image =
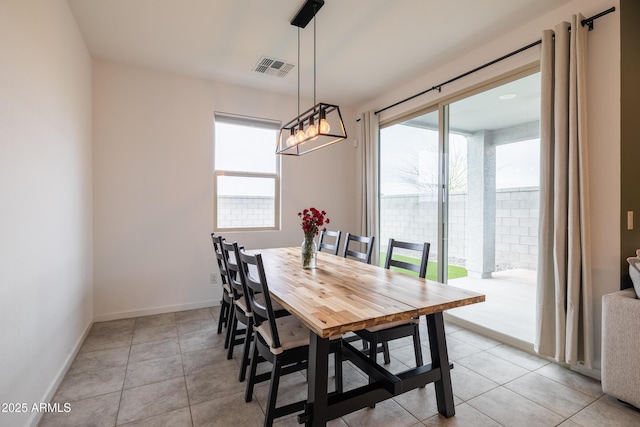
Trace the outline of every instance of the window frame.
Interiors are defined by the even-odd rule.
[[[281,177],[281,157],[276,155],[275,173],[243,171],[233,171],[217,169],[215,165],[216,133],[216,122],[267,129],[271,129],[275,131],[273,143],[274,151],[274,156],[277,142],[278,132],[281,126],[280,121],[226,113],[218,112],[214,112],[213,153],[213,231],[223,232],[280,231]],[[274,222],[273,226],[256,227],[220,227],[218,223],[218,179],[223,176],[230,177],[242,177],[268,179],[272,179],[274,187]]]

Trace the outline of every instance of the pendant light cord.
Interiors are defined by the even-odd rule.
[[[316,105],[316,22],[317,6],[314,2],[314,16],[313,20],[314,30],[314,45],[313,49],[314,55],[314,65],[313,63],[314,71],[314,84],[313,101],[313,105]]]
[[[298,58],[297,83],[297,104],[298,122],[298,126],[300,123],[300,67],[301,69],[300,60],[300,27],[298,27],[298,49],[297,54]]]

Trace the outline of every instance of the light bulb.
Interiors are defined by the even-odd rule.
[[[289,147],[290,147],[296,144],[295,133],[294,128],[291,128],[290,132],[290,136],[286,139],[286,146]]]
[[[315,125],[313,115],[311,118],[310,116],[310,121],[309,126],[306,132],[306,134],[307,138],[311,139],[315,139],[316,138],[318,134],[318,130]]]
[[[324,134],[328,134],[330,130],[330,126],[327,120],[326,119],[326,112],[325,110],[321,108],[319,112],[319,122],[318,127],[319,133]]]
[[[330,130],[330,126],[328,122],[325,118],[322,118],[319,123],[319,132],[323,134],[328,134]]]
[[[300,127],[297,132],[295,136],[296,142],[297,143],[303,142],[306,138],[306,136],[302,125],[300,125]]]
[[[307,138],[313,139],[317,137],[318,133],[318,131],[315,126],[311,125],[310,126],[307,130],[306,133]]]

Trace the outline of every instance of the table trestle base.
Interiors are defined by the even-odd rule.
[[[430,383],[435,385],[438,410],[442,415],[448,418],[455,414],[451,384],[450,370],[454,367],[448,360],[443,318],[441,313],[427,315],[427,322],[432,359],[432,363],[420,366],[395,374],[390,372],[364,354],[348,342],[342,342],[342,352],[343,360],[349,360],[366,375],[371,379],[369,384],[341,393],[329,396],[325,408],[321,411],[324,422],[337,418],[367,407],[373,407],[375,404],[414,389],[423,387]],[[305,412],[297,416],[299,424],[314,425],[320,420],[314,420],[314,403],[310,402],[304,408]],[[325,347],[327,341],[318,338],[316,345]],[[310,368],[314,367],[318,361],[310,360]],[[326,386],[326,382],[322,381],[319,386]],[[320,370],[327,369],[325,364]]]

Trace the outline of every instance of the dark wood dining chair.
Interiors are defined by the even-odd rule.
[[[321,230],[319,240],[318,251],[322,251],[324,249],[331,252],[335,255],[338,255],[339,250],[339,246],[342,232],[340,230],[334,231],[327,230],[322,232]],[[333,244],[325,241],[325,237],[329,237],[334,238]]]
[[[248,297],[241,278],[239,262],[239,248],[236,242],[231,243],[223,242],[222,247],[226,262],[230,280],[230,284],[233,296],[233,317],[231,321],[229,329],[230,333],[229,344],[227,355],[227,360],[232,358],[235,345],[243,344],[243,351],[239,376],[239,382],[245,381],[247,367],[249,366],[249,357],[250,349],[253,333],[253,316],[249,304]]]
[[[415,243],[399,241],[392,238],[389,240],[385,263],[385,268],[389,269],[392,267],[403,270],[411,271],[417,273],[419,278],[426,278],[426,274],[430,249],[430,243],[426,242],[420,243]],[[403,249],[412,253],[420,254],[420,263],[418,264],[410,263],[402,259],[393,258],[395,248]]]
[[[233,355],[234,347],[239,344],[244,344],[246,349],[250,340],[251,329],[253,324],[251,311],[248,308],[248,304],[244,294],[243,286],[240,278],[238,260],[237,256],[239,249],[236,242],[230,243],[222,241],[222,249],[224,260],[227,266],[229,281],[233,299],[232,316],[228,328],[228,344],[227,359],[232,359]],[[244,381],[244,374],[241,367],[240,377],[240,381]],[[245,360],[243,356],[242,364],[246,372]]]
[[[362,236],[346,233],[342,256],[345,257],[349,257],[354,258],[369,264],[371,263],[375,236]],[[353,247],[349,248],[352,241],[356,244],[360,244],[360,247],[364,246],[364,251],[352,249]]]
[[[213,233],[211,233],[211,237],[215,255],[220,274],[222,290],[222,297],[220,301],[221,306],[218,321],[217,333],[221,335],[223,326],[228,329],[232,303],[232,293],[229,284],[228,271],[227,273],[226,265],[222,251],[222,242],[224,238]],[[225,348],[227,348],[228,343],[225,342]]]
[[[373,236],[366,237],[347,233],[345,239],[342,253],[342,257],[346,258],[348,257],[356,259],[364,262],[370,265],[372,258],[373,248],[375,237]],[[350,343],[361,339],[353,334],[349,334],[343,338],[343,340]],[[362,350],[365,351],[368,349],[368,342],[363,339],[362,346]],[[364,251],[353,249],[358,245],[361,250],[364,245]],[[350,246],[350,242],[354,242],[353,246]]]
[[[258,383],[270,380],[264,426],[269,427],[273,425],[274,419],[290,414],[303,411],[306,403],[306,399],[287,405],[276,407],[277,396],[281,375],[287,374],[307,369],[310,337],[310,330],[294,316],[277,317],[274,312],[274,302],[270,295],[261,255],[250,255],[240,250],[241,276],[247,290],[255,327],[254,348],[244,401],[251,402],[253,395],[254,386]],[[340,336],[331,339],[329,350],[335,354],[335,376],[336,392],[342,393],[342,353]],[[257,365],[262,361],[269,361],[272,365],[272,373],[257,374]]]
[[[385,364],[390,363],[390,355],[388,342],[393,340],[411,336],[413,337],[413,341],[416,366],[423,366],[423,361],[419,330],[419,318],[406,321],[400,321],[389,324],[357,331],[356,334],[364,340],[369,341],[369,357],[375,361],[379,352],[383,352],[384,360]],[[399,241],[390,238],[388,246],[385,266],[386,270],[391,268],[415,272],[419,277],[424,279],[426,276],[430,247],[430,243],[415,243]],[[394,258],[394,250],[396,248],[404,250],[406,254],[419,254],[420,264],[417,265],[401,259]],[[377,345],[381,343],[381,348]]]
[[[227,267],[229,282],[233,298],[232,315],[228,329],[228,338],[229,344],[227,354],[227,359],[232,359],[235,345],[243,344],[243,351],[239,376],[239,382],[245,381],[246,376],[246,371],[249,365],[250,359],[250,347],[254,336],[253,325],[253,314],[249,303],[248,294],[240,272],[239,257],[239,251],[244,248],[238,246],[237,242],[229,243],[223,240],[222,245],[223,257]],[[276,317],[281,317],[289,314],[279,303],[273,303],[274,312]],[[263,296],[258,294],[257,299],[262,300]]]

